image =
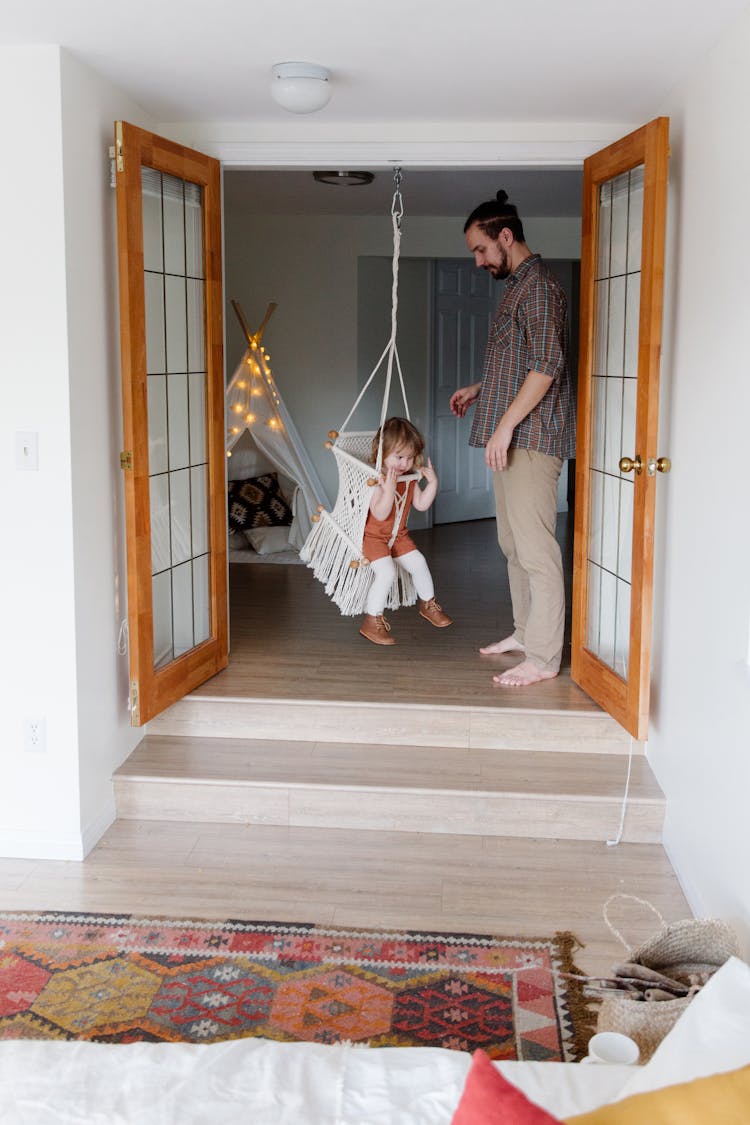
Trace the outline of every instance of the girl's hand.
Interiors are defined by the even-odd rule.
[[[393,485],[394,489],[399,477],[399,472],[394,466],[388,466],[385,471],[384,482],[389,485]]]
[[[435,470],[429,457],[426,463],[421,470],[421,474],[423,478],[428,484],[437,483],[437,478]]]

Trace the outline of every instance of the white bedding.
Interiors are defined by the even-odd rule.
[[[155,1044],[108,1045],[74,1042],[12,1041],[0,1042],[0,1121],[12,1125],[288,1125],[449,1125],[471,1061],[467,1053],[425,1048],[364,1048],[348,1045],[289,1044],[250,1038],[211,1045]],[[734,957],[719,971],[690,1006],[648,1064],[641,1068],[530,1062],[499,1062],[499,1070],[536,1102],[559,1116],[582,1112],[629,1094],[750,1063],[750,968]]]

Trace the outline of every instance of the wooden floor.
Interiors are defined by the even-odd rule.
[[[478,648],[513,631],[506,567],[498,549],[494,520],[444,525],[413,534],[430,563],[438,601],[455,620],[451,627],[438,630],[422,619],[414,606],[387,613],[397,646],[377,647],[358,635],[359,618],[342,617],[306,566],[242,565],[230,566],[231,650],[229,667],[205,683],[193,694],[221,698],[245,697],[448,704],[556,710],[591,711],[599,708],[571,681],[569,643],[565,648],[562,673],[555,680],[520,690],[494,686],[491,675],[518,662],[518,656],[480,657]],[[566,516],[560,517],[558,530],[570,588],[571,548]]]
[[[190,918],[306,922],[332,926],[536,936],[571,929],[585,945],[577,960],[587,973],[604,973],[625,954],[601,915],[607,898],[619,890],[650,900],[669,920],[690,916],[688,907],[661,845],[632,843],[609,847],[605,839],[589,841],[282,826],[124,820],[116,821],[84,863],[0,859],[0,909],[96,911]],[[241,565],[231,568],[232,663],[198,692],[208,696],[466,704],[551,710],[599,710],[571,681],[566,669],[555,681],[515,693],[492,687],[491,672],[512,662],[509,658],[479,658],[477,645],[503,636],[510,629],[510,608],[491,521],[416,533],[435,574],[438,599],[457,621],[450,629],[435,630],[408,608],[391,615],[398,646],[383,652],[358,636],[356,620],[341,617],[306,568],[299,566]],[[616,908],[612,919],[631,943],[638,943],[657,928],[648,910],[631,901]],[[559,754],[561,771],[570,755]]]
[[[84,863],[0,859],[0,902],[4,910],[49,910],[133,913],[139,916],[307,922],[343,927],[384,928],[544,937],[558,930],[571,929],[586,946],[576,958],[587,973],[603,973],[625,953],[605,925],[601,912],[608,895],[621,890],[649,900],[671,921],[690,914],[663,850],[659,845],[549,840],[410,833],[141,821],[117,821]],[[659,928],[647,908],[625,901],[614,909],[613,920],[630,942],[637,943]]]

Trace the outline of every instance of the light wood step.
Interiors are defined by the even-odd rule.
[[[176,703],[148,723],[148,734],[236,739],[297,740],[391,745],[438,746],[471,749],[529,750],[601,754],[628,754],[631,737],[605,712],[568,710],[558,711],[471,706],[395,703],[212,697],[192,695]],[[633,754],[644,754],[644,743],[633,742]]]
[[[114,776],[118,817],[126,819],[152,819],[505,836],[601,840],[617,835],[628,762],[616,755],[474,748],[302,741],[189,738],[148,735]],[[664,815],[663,797],[644,757],[634,757],[623,839],[633,842],[660,842]]]

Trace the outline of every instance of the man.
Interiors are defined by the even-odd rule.
[[[457,389],[449,401],[452,412],[460,418],[477,402],[469,444],[485,447],[485,461],[493,471],[499,545],[507,559],[514,620],[514,633],[479,650],[482,654],[519,653],[525,658],[513,668],[492,678],[501,686],[525,686],[557,676],[561,661],[565,613],[561,550],[555,538],[558,481],[564,459],[575,456],[575,411],[567,362],[567,301],[564,291],[537,254],[528,248],[516,207],[507,202],[507,192],[499,191],[496,199],[478,205],[464,224],[467,245],[477,266],[506,281],[502,299],[490,330],[481,382]]]

